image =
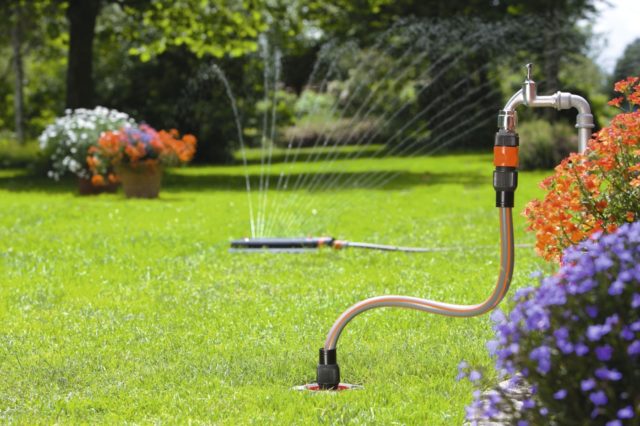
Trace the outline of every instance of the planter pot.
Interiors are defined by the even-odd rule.
[[[142,167],[134,169],[120,166],[115,170],[120,179],[126,198],[157,198],[159,194],[161,186],[162,170],[160,167]]]
[[[78,178],[78,190],[79,194],[84,196],[89,195],[97,195],[103,193],[115,193],[118,187],[118,183],[112,183],[110,182],[105,185],[96,186],[92,184],[91,180],[83,178]]]

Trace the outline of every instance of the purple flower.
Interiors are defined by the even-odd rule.
[[[601,368],[596,369],[595,374],[596,377],[601,380],[617,381],[621,379],[622,378],[622,374],[618,371],[614,369],[609,369],[605,367],[601,367]]]
[[[596,347],[595,352],[596,356],[599,361],[608,361],[612,358],[613,352],[613,347],[607,344],[607,345]]]
[[[598,406],[605,405],[608,401],[608,399],[606,395],[603,391],[597,391],[590,394],[589,398],[594,405]]]
[[[610,286],[608,292],[609,295],[613,296],[622,294],[624,289],[624,283],[619,280],[615,280]]]
[[[632,356],[636,356],[640,355],[640,340],[636,340],[631,343],[627,349],[627,353]]]
[[[594,263],[596,272],[601,272],[608,269],[612,266],[614,265],[614,263],[607,255],[603,254],[596,258]]]
[[[466,377],[466,371],[465,371],[468,367],[468,363],[465,361],[461,361],[458,365],[458,374],[456,377],[456,381],[459,381],[465,377]]]
[[[598,314],[598,309],[596,306],[592,305],[589,305],[585,307],[585,310],[587,314],[590,318],[595,318]]]
[[[538,365],[537,369],[540,373],[545,374],[549,372],[551,368],[551,352],[549,347],[543,345],[539,347],[532,350],[529,356],[530,360],[538,361]]]
[[[530,409],[534,407],[535,405],[535,401],[532,399],[527,399],[523,401],[523,403],[522,407],[525,409]]]
[[[634,309],[640,307],[640,294],[638,293],[634,293],[632,296],[632,297],[631,307]]]
[[[592,325],[587,328],[587,338],[591,341],[598,341],[602,337],[610,332],[611,328],[607,323],[603,325]]]
[[[592,390],[595,387],[596,383],[594,379],[590,378],[581,381],[581,390],[584,392]]]
[[[499,341],[497,340],[491,340],[486,343],[486,347],[489,352],[489,353],[491,356],[495,356],[497,352],[497,350],[499,346]]]
[[[617,411],[617,417],[620,419],[629,419],[634,417],[634,411],[632,406],[627,406]]]
[[[567,395],[567,391],[564,389],[560,389],[560,390],[554,393],[553,395],[554,399],[559,400],[564,400]]]
[[[529,422],[525,420],[519,420],[517,424],[517,426],[529,426]]]
[[[616,419],[614,420],[609,421],[604,425],[607,426],[622,426],[622,422],[620,420]]]
[[[636,321],[630,325],[630,329],[635,332],[636,332],[640,331],[640,321]]]
[[[582,356],[586,355],[589,351],[589,347],[583,343],[581,342],[575,345],[575,351],[576,355],[581,356]]]
[[[626,340],[632,340],[635,338],[635,334],[629,327],[625,326],[626,327],[623,327],[620,333],[621,337]]]
[[[472,370],[469,374],[469,379],[471,382],[475,382],[481,379],[482,378],[482,374],[479,372],[475,370]]]

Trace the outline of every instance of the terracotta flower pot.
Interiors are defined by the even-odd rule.
[[[161,186],[162,170],[160,167],[142,167],[133,169],[129,167],[121,166],[115,170],[121,182],[126,198],[157,198],[159,194]]]
[[[78,178],[78,190],[79,194],[84,196],[89,195],[97,195],[103,193],[115,193],[118,187],[118,183],[112,183],[110,182],[105,185],[98,185],[100,186],[93,185],[90,179]]]

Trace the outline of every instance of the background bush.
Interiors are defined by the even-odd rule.
[[[520,138],[520,169],[524,170],[547,169],[552,169],[557,165],[572,152],[576,152],[578,148],[578,140],[576,130],[572,126],[565,122],[556,122],[552,124],[545,120],[538,119],[525,122],[519,126],[518,131]]]

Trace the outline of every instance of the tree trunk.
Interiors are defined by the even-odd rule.
[[[93,53],[93,43],[96,20],[100,7],[100,0],[70,0],[67,12],[67,18],[69,22],[69,42],[66,97],[66,108],[93,107],[94,86],[92,73]]]
[[[15,80],[14,89],[14,105],[15,127],[15,131],[17,139],[20,144],[24,144],[25,140],[24,131],[24,101],[23,92],[24,78],[23,63],[21,51],[22,45],[22,37],[21,30],[22,20],[20,6],[16,5],[14,12],[14,20],[11,32],[11,43],[13,54],[13,67]]]

